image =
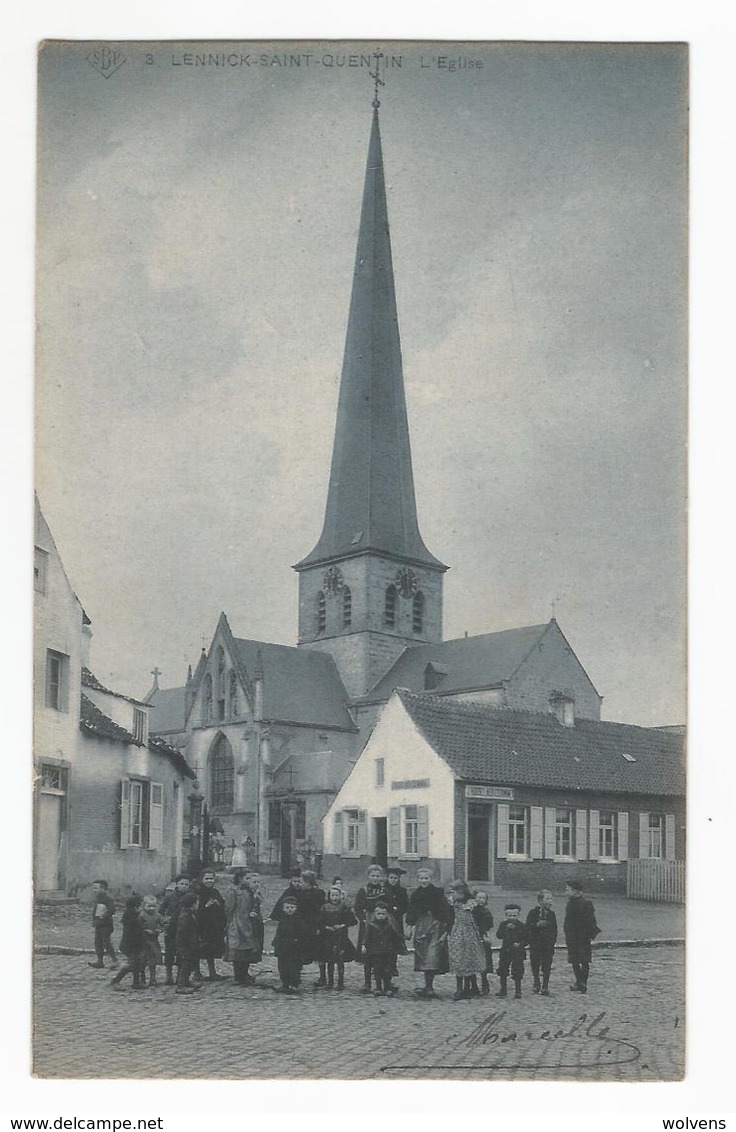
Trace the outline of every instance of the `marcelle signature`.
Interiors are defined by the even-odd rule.
[[[607,1014],[604,1010],[591,1019],[585,1012],[568,1028],[546,1029],[508,1029],[504,1032],[501,1025],[507,1017],[508,1011],[493,1012],[472,1031],[453,1044],[460,1046],[472,1046],[496,1044],[505,1044],[522,1041],[542,1041],[549,1042],[573,1038],[604,1040],[609,1034],[610,1027],[602,1024]]]

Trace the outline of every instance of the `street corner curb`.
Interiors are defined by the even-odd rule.
[[[93,949],[52,944],[48,945],[38,945],[34,947],[34,954],[41,955],[65,955],[69,956],[80,955],[94,955],[95,953]]]

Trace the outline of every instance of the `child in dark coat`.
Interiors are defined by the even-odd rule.
[[[155,896],[150,895],[143,898],[142,907],[139,917],[144,930],[144,952],[143,961],[144,967],[148,968],[149,976],[148,984],[150,988],[157,985],[156,974],[157,965],[162,964],[162,955],[159,943],[159,936],[164,927],[164,921],[158,909],[158,904]]]
[[[182,896],[177,913],[175,941],[177,968],[176,994],[190,994],[201,988],[201,984],[195,986],[190,980],[197,961],[198,951],[197,919],[196,914],[198,895],[194,892],[188,892]]]
[[[122,921],[123,929],[120,944],[120,950],[126,957],[126,963],[111,980],[111,985],[118,987],[123,978],[129,973],[133,975],[132,989],[136,990],[145,989],[144,973],[145,955],[145,932],[140,917],[142,898],[139,894],[134,894],[126,900]]]
[[[522,998],[521,983],[523,978],[526,953],[525,949],[528,942],[528,932],[525,924],[520,920],[521,908],[517,903],[507,903],[504,908],[505,918],[497,930],[497,937],[502,940],[498,966],[500,985],[497,997],[507,997],[507,979],[510,972],[515,985],[515,998]]]
[[[526,923],[529,934],[529,950],[530,964],[533,977],[533,993],[549,996],[549,981],[554,955],[555,944],[557,937],[557,923],[555,914],[552,908],[552,893],[548,890],[541,890],[537,897],[537,906],[531,909],[527,916]],[[540,970],[542,978],[540,985]]]
[[[364,986],[361,992],[367,994],[371,993],[371,969],[364,952],[367,926],[372,921],[375,907],[378,902],[386,899],[385,873],[381,865],[374,863],[367,868],[367,884],[360,888],[355,897],[354,908],[359,924],[357,949],[364,966]]]
[[[174,986],[173,968],[176,961],[176,933],[178,913],[182,899],[190,890],[190,879],[186,874],[181,874],[176,877],[173,890],[168,889],[160,907],[160,911],[166,923],[164,938],[164,961],[166,969],[166,985]]]
[[[398,953],[402,943],[390,916],[388,905],[383,901],[379,901],[374,908],[372,917],[366,926],[364,948],[368,980],[372,974],[375,979],[375,996],[396,995],[397,989],[391,982],[396,966]]]
[[[320,971],[325,967],[327,978],[326,986],[330,988],[334,987],[334,974],[337,967],[337,990],[343,990],[345,963],[357,959],[357,953],[349,937],[348,928],[357,924],[357,918],[347,902],[342,888],[333,885],[329,890],[327,902],[322,906],[322,937],[323,941],[322,960]]]
[[[596,919],[593,903],[583,897],[582,886],[574,879],[566,884],[566,892],[568,899],[563,927],[568,953],[568,960],[572,967],[576,982],[569,989],[586,994],[592,953],[591,943],[600,932]]]
[[[475,905],[473,912],[473,917],[482,940],[485,957],[485,965],[484,970],[481,974],[481,984],[480,993],[487,996],[490,992],[488,975],[493,973],[491,934],[494,924],[494,918],[488,906],[488,895],[483,889],[475,889],[472,894]]]
[[[302,944],[304,933],[303,923],[298,912],[296,896],[285,895],[281,902],[278,923],[273,943],[274,954],[276,955],[281,986],[273,988],[277,993],[296,994],[301,981],[302,953]]]
[[[217,973],[215,959],[223,956],[225,948],[225,935],[226,919],[224,899],[215,886],[216,875],[213,870],[207,869],[202,873],[197,910],[197,925],[200,955],[207,962],[209,981],[221,981],[227,977]]]
[[[100,879],[93,882],[93,896],[94,906],[93,910],[94,944],[96,956],[96,961],[87,963],[91,967],[99,969],[104,968],[104,955],[109,954],[111,961],[110,968],[118,968],[117,957],[112,942],[114,923],[115,903],[108,891],[108,880]]]

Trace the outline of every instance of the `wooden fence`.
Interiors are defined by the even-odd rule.
[[[627,863],[627,897],[634,899],[678,903],[685,903],[685,865],[684,861],[653,859],[629,859]]]

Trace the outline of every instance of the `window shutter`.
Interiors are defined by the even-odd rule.
[[[154,850],[161,850],[163,846],[163,784],[152,782],[150,788],[149,822],[148,831],[148,848]]]
[[[64,712],[69,712],[69,657],[63,657],[60,666],[60,670],[59,679],[60,683],[59,688],[59,709]]]
[[[542,807],[530,807],[530,855],[532,859],[541,859],[543,856],[543,831],[544,811]]]
[[[577,809],[575,813],[575,855],[578,860],[586,860],[588,855],[587,836],[587,810]]]
[[[509,832],[509,805],[500,802],[497,807],[497,855],[499,859],[508,859]]]
[[[649,812],[640,812],[639,817],[639,858],[644,859],[649,857]]]
[[[556,808],[548,806],[545,810],[544,852],[545,858],[554,860],[556,844],[555,840],[556,826]]]
[[[628,860],[629,852],[629,816],[628,812],[618,812],[618,819],[617,856],[619,861],[623,861]]]
[[[364,810],[358,810],[358,851],[360,855],[366,855],[368,850],[367,845],[367,812]]]
[[[675,860],[675,816],[672,814],[665,814],[665,851],[664,855],[667,860]]]
[[[598,860],[600,855],[599,840],[599,811],[592,809],[590,812],[589,837],[589,856],[591,860]]]
[[[428,806],[417,806],[417,846],[419,857],[429,857],[429,837]]]
[[[130,780],[124,778],[121,782],[120,797],[120,848],[126,848],[130,843]]]
[[[400,807],[390,807],[389,811],[388,834],[388,847],[389,857],[398,858],[400,854]]]

